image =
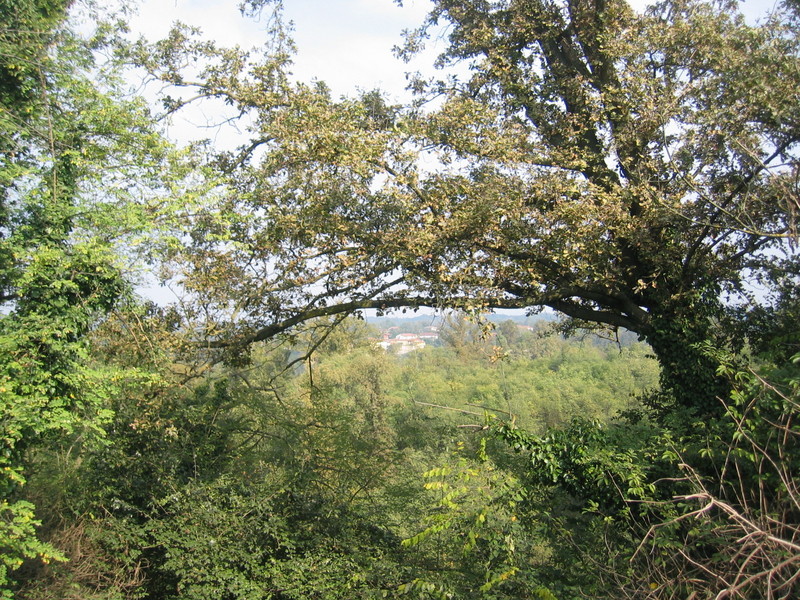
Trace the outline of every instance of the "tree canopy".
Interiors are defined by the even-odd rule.
[[[623,1],[437,2],[425,26],[410,35],[400,55],[411,55],[433,29],[443,26],[449,43],[439,63],[468,67],[442,81],[416,82],[420,101],[413,107],[387,106],[378,91],[335,101],[323,85],[290,84],[284,73],[286,57],[281,48],[261,60],[188,42],[178,31],[143,61],[153,74],[172,84],[225,100],[248,118],[250,136],[237,151],[209,157],[220,183],[215,201],[185,229],[190,241],[180,253],[180,283],[202,303],[215,306],[212,346],[246,343],[274,336],[310,318],[376,308],[435,306],[481,311],[496,308],[552,308],[587,326],[625,327],[649,342],[662,362],[665,389],[674,391],[679,405],[712,412],[723,389],[713,374],[718,365],[698,348],[722,342],[712,323],[722,318],[724,293],[753,299],[748,287],[752,281],[796,276],[797,142],[798,39],[795,13],[778,10],[758,25],[746,23],[733,4],[683,0],[656,4],[639,15]],[[186,53],[204,54],[208,65],[200,78],[187,79],[176,67]],[[222,288],[220,278],[235,282]]]

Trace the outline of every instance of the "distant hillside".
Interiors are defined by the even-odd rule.
[[[382,330],[392,327],[397,327],[404,331],[413,331],[420,330],[425,327],[440,326],[445,317],[442,313],[425,315],[409,313],[381,317],[369,316],[365,318],[367,323]],[[530,326],[542,321],[549,322],[557,320],[559,317],[553,313],[547,313],[528,316],[524,315],[494,314],[496,313],[484,315],[486,319],[494,323],[499,323],[510,320],[520,325],[526,325]]]

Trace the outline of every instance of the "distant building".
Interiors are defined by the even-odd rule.
[[[398,333],[394,338],[394,340],[407,341],[419,339],[419,335],[412,333]]]
[[[390,338],[390,330],[383,331],[383,338],[377,345],[385,350],[400,355],[423,349],[426,345],[426,341],[422,338],[427,334],[402,333],[398,333],[394,338]],[[426,338],[430,341],[438,339],[438,335],[431,337],[429,333]]]

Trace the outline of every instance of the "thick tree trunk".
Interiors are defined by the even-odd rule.
[[[715,341],[708,324],[696,319],[690,320],[685,317],[667,315],[653,319],[650,329],[644,336],[652,348],[660,364],[662,393],[657,407],[663,416],[673,413],[696,419],[716,416],[722,412],[730,393],[730,383],[718,373],[720,361],[711,354]]]

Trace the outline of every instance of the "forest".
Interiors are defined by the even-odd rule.
[[[780,0],[758,20],[743,17],[736,0],[665,0],[636,9],[623,0],[433,0],[427,18],[398,41],[397,58],[411,62],[432,45],[439,51],[434,74],[408,75],[413,101],[395,104],[379,88],[336,98],[323,81],[298,81],[292,76],[293,38],[279,0],[218,1],[265,25],[263,47],[226,47],[180,22],[156,42],[130,31],[131,7],[87,0],[0,0],[0,600],[282,600],[363,598],[430,599],[789,600],[800,596],[800,3]],[[168,125],[198,107],[237,135],[234,148],[199,126],[190,141],[172,139]],[[428,336],[401,351],[388,341],[397,328]]]

